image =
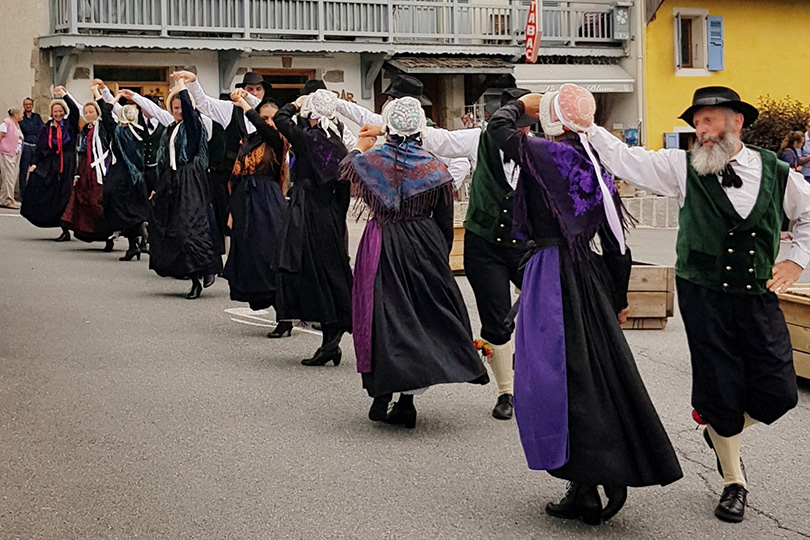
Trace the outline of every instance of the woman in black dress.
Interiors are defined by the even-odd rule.
[[[119,260],[128,262],[134,258],[140,260],[141,250],[138,240],[142,236],[144,224],[148,219],[150,211],[145,173],[144,154],[144,139],[146,135],[146,121],[136,105],[129,104],[122,107],[118,113],[118,123],[115,129],[112,144],[112,152],[115,158],[107,175],[104,186],[104,220],[111,231],[119,231],[128,241],[128,250]],[[112,119],[112,108],[103,111]],[[115,100],[121,99],[124,95],[119,93]]]
[[[35,226],[45,228],[62,227],[62,233],[55,241],[67,241],[71,239],[69,231],[62,224],[61,219],[69,200],[74,176],[76,172],[77,155],[76,153],[80,113],[78,107],[72,99],[63,100],[67,93],[66,87],[61,86],[54,89],[55,100],[50,104],[51,118],[41,130],[29,170],[30,174],[23,198],[21,214]]]
[[[294,183],[290,191],[290,211],[281,246],[277,295],[279,320],[302,320],[320,323],[323,334],[322,344],[313,357],[302,361],[303,366],[321,366],[331,361],[337,366],[341,359],[340,341],[344,333],[351,330],[351,297],[352,277],[346,242],[346,217],[351,197],[348,183],[338,181],[340,162],[348,153],[335,122],[336,94],[325,90],[320,90],[282,107],[275,116],[274,121],[278,129],[292,145],[296,158],[292,171]],[[300,108],[307,124],[301,128],[293,117]]]
[[[184,79],[178,77],[175,91],[171,93],[166,103],[175,120],[164,133],[159,152],[158,165],[159,183],[153,197],[154,210],[149,226],[150,252],[150,268],[161,276],[192,280],[192,286],[186,297],[190,299],[199,298],[203,288],[213,285],[216,275],[222,271],[221,246],[216,243],[215,226],[206,173],[208,153],[205,129],[186,89]]]
[[[425,128],[425,115],[420,102],[413,97],[405,97],[387,103],[382,114],[387,140],[381,149],[360,153],[374,145],[376,137],[362,137],[358,148],[345,158],[341,167],[341,179],[351,182],[372,211],[373,217],[367,224],[358,252],[354,280],[353,300],[354,338],[358,370],[362,374],[363,386],[374,400],[369,411],[369,419],[415,428],[416,417],[413,394],[435,384],[466,382],[484,384],[488,382],[487,372],[474,346],[467,309],[449,266],[449,255],[453,239],[453,180],[445,165],[421,147],[421,135]],[[388,406],[394,392],[402,393],[389,414]]]
[[[62,218],[63,226],[72,231],[77,239],[87,242],[107,241],[104,251],[112,251],[114,243],[109,233],[114,229],[109,229],[104,221],[103,200],[105,190],[104,186],[111,163],[110,145],[116,124],[111,114],[112,106],[103,100],[99,88],[94,85],[90,87],[96,101],[87,102],[83,107],[83,116],[86,123],[79,133],[77,174],[74,180],[70,198]],[[64,100],[71,102],[73,96],[67,95]]]
[[[666,485],[683,477],[678,459],[645,388],[619,322],[625,311],[631,259],[624,245],[620,201],[612,176],[602,170],[594,154],[573,131],[596,111],[592,96],[582,88],[565,84],[557,96],[526,95],[496,111],[486,129],[506,156],[521,166],[515,201],[515,225],[535,246],[525,270],[515,336],[515,414],[529,467],[569,481],[569,490],[560,502],[547,504],[546,513],[557,518],[579,518],[592,525],[611,518],[624,506],[628,487]],[[522,114],[540,117],[546,135],[558,137],[553,141],[538,137],[527,137],[515,124]],[[596,234],[602,239],[602,254],[595,253],[590,247]],[[609,499],[604,509],[596,486],[602,485]],[[583,117],[577,122],[564,120],[563,112]]]
[[[286,143],[273,124],[273,118],[278,109],[277,103],[266,99],[255,109],[251,108],[242,96],[236,92],[231,96],[236,105],[244,110],[246,118],[256,127],[256,132],[248,136],[240,147],[229,186],[230,194],[230,214],[231,244],[223,276],[229,283],[231,300],[248,302],[252,310],[265,309],[276,304],[276,285],[279,247],[282,229],[287,219],[287,204],[284,197],[287,182]],[[277,330],[289,334],[292,325],[288,322],[278,324]]]

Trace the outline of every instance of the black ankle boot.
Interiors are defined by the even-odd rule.
[[[200,297],[203,288],[201,282],[197,276],[193,276],[191,279],[192,283],[191,289],[186,296],[187,299],[196,299]]]
[[[215,274],[205,274],[203,284],[203,288],[207,288],[211,286],[215,283],[217,275]]]
[[[71,239],[70,232],[66,229],[62,229],[62,233],[59,237],[54,240],[57,242],[61,242],[70,241]]]
[[[312,367],[322,366],[331,361],[337,366],[340,364],[342,355],[341,349],[338,347],[331,349],[325,349],[320,347],[312,358],[302,360],[302,365]]]
[[[586,524],[595,525],[600,524],[602,507],[601,500],[595,485],[586,485],[576,482],[570,482],[566,493],[562,500],[558,503],[548,503],[546,506],[546,513],[553,517],[564,519],[570,519],[581,518]]]
[[[627,486],[604,485],[603,488],[608,501],[601,513],[601,518],[603,521],[607,521],[616,515],[624,505],[627,499]]]
[[[114,248],[114,238],[110,237],[105,242],[105,246],[103,250],[103,252],[112,252]]]
[[[394,405],[385,420],[386,423],[396,425],[403,425],[409,429],[415,429],[417,414],[413,401],[414,396],[410,394],[401,394],[399,399]]]
[[[288,321],[279,321],[275,329],[267,334],[267,337],[273,339],[287,337],[291,336],[293,326],[292,322]]]
[[[387,419],[389,403],[392,399],[392,394],[388,394],[376,397],[375,397],[367,415],[371,421],[383,421]]]
[[[118,261],[129,261],[133,259],[131,258],[137,257],[138,260],[140,260],[141,251],[137,244],[135,238],[128,238],[129,246],[124,256],[120,257]]]

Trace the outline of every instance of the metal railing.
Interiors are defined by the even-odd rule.
[[[381,41],[393,43],[422,43],[515,45],[523,41],[529,0],[490,0],[486,3],[464,0],[120,0],[51,0],[52,31],[56,33],[122,35],[137,33],[165,36],[184,35],[254,39],[271,39],[288,38],[347,41]],[[620,43],[612,37],[612,10],[609,0],[543,2],[543,41],[573,45],[580,43]]]

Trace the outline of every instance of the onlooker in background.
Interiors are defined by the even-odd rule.
[[[799,152],[799,164],[802,165],[801,172],[805,179],[810,183],[810,118],[806,122],[806,131],[804,135],[803,145]]]
[[[19,125],[24,138],[19,167],[19,182],[17,188],[17,200],[21,200],[25,189],[29,172],[28,170],[31,164],[36,147],[38,137],[44,126],[44,122],[39,114],[33,112],[34,102],[30,97],[24,100],[23,105],[23,118]]]
[[[782,143],[778,155],[779,159],[788,163],[793,170],[801,171],[802,167],[801,168],[799,153],[804,145],[805,139],[804,133],[800,131],[792,131],[787,134]]]
[[[19,209],[14,198],[14,189],[19,173],[19,160],[22,148],[23,137],[18,124],[23,118],[23,111],[18,108],[13,108],[8,111],[9,116],[0,125],[0,206],[12,209]]]

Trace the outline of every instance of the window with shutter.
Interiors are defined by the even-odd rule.
[[[687,9],[677,8],[673,10],[674,20],[675,71],[677,76],[709,76],[708,65],[708,50],[709,34],[707,23],[708,11],[700,9]],[[722,49],[720,55],[722,63]]]

